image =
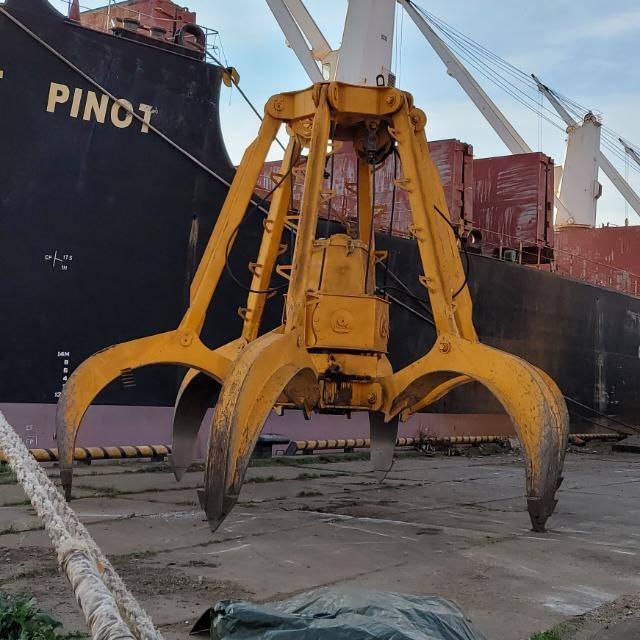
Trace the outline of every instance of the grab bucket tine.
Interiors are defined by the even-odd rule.
[[[289,382],[306,368],[312,367],[307,351],[297,347],[299,332],[295,331],[287,334],[267,334],[248,345],[235,362],[223,385],[215,411],[209,438],[208,456],[205,475],[205,490],[199,494],[201,504],[206,513],[211,529],[215,531],[227,516],[237,501],[251,454],[266,418]],[[317,395],[315,374],[308,377],[309,384],[305,396]]]
[[[398,426],[399,418],[397,415],[389,421],[385,423],[384,414],[377,412],[371,412],[369,415],[370,433],[370,454],[373,472],[377,480],[382,483],[393,465],[395,448],[398,434]]]
[[[121,375],[123,371],[129,372],[138,368],[155,364],[167,364],[188,366],[201,371],[213,380],[222,379],[228,370],[229,360],[218,352],[209,350],[197,339],[185,340],[185,334],[177,331],[173,331],[124,343],[110,347],[95,354],[81,364],[72,374],[63,389],[57,406],[56,419],[56,429],[59,446],[60,475],[67,499],[71,498],[73,470],[73,457],[77,435],[83,416],[97,395],[110,383]]]
[[[217,402],[221,386],[220,382],[197,370],[191,369],[186,374],[178,394],[174,410],[173,423],[172,454],[168,457],[176,480],[180,481],[188,467],[192,464],[199,431],[207,410]]]
[[[433,348],[427,355],[392,376],[385,382],[388,396],[386,407],[387,419],[408,408],[425,405],[420,399],[416,400],[416,394],[421,390],[424,398],[442,397],[441,391],[448,386],[455,388],[456,375],[481,383],[491,391],[511,418],[525,455],[527,506],[534,531],[544,531],[546,522],[556,506],[555,494],[560,482],[569,429],[568,412],[560,390],[548,375],[522,359],[479,343],[465,340],[457,336],[442,334]]]

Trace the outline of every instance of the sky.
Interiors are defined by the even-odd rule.
[[[417,0],[418,4],[494,53],[528,73],[534,73],[549,86],[600,114],[605,125],[620,133],[628,140],[640,145],[640,44],[640,4],[635,0],[511,0]],[[240,72],[240,85],[260,110],[271,94],[303,88],[310,82],[263,0],[188,0],[187,7],[197,12],[199,24],[219,30],[226,60]],[[476,158],[508,154],[508,150],[468,99],[408,17],[397,16],[395,33],[396,55],[393,64],[400,88],[409,91],[428,117],[427,134],[429,139],[457,138],[473,145]],[[479,81],[534,150],[542,150],[561,164],[564,156],[565,134],[531,112],[472,70]],[[225,139],[231,159],[236,163],[256,133],[259,122],[236,91],[222,87],[221,116]],[[307,6],[332,46],[339,47],[347,0],[306,0]],[[640,224],[640,219],[602,174],[603,194],[598,206],[598,223],[624,224],[625,215],[631,224]],[[628,175],[630,183],[640,194],[640,166],[613,159],[621,174]],[[104,4],[104,0],[81,0],[81,4],[92,7]],[[271,157],[276,158],[281,152],[275,146]]]

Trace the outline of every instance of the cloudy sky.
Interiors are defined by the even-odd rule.
[[[637,0],[519,0],[420,0],[418,4],[527,73],[535,73],[547,84],[580,103],[601,113],[605,124],[640,145],[640,119],[637,114],[640,101],[640,6]],[[219,30],[226,59],[241,72],[241,85],[257,105],[262,105],[272,93],[304,87],[309,81],[292,51],[285,46],[284,38],[264,0],[188,0],[189,9],[197,11],[199,23]],[[455,137],[472,144],[477,157],[507,154],[507,150],[453,79],[447,76],[443,66],[408,17],[397,20],[395,38],[400,50],[393,64],[400,87],[413,93],[417,104],[426,111],[428,118],[428,138],[434,139]],[[540,118],[474,72],[487,92],[493,97],[532,148],[543,150],[561,164],[564,153],[564,133]],[[222,103],[222,123],[230,155],[235,162],[257,131],[258,122],[236,91],[224,89]],[[332,46],[339,46],[347,0],[307,0],[307,5]],[[624,224],[625,204],[605,177],[600,175],[605,191],[599,207],[598,222]],[[627,173],[633,186],[640,193],[640,172],[616,159],[616,164],[623,175]],[[633,210],[627,209],[630,224],[640,224],[640,218]],[[104,5],[104,0],[82,0],[88,6]]]

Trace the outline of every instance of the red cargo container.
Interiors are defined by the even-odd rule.
[[[569,226],[558,229],[555,233],[555,261],[558,272],[595,284],[612,288],[636,295],[640,293],[640,226],[590,228]]]
[[[544,153],[530,153],[474,160],[474,226],[483,232],[483,253],[502,256],[505,249],[515,250],[518,259],[526,263],[547,262],[552,260],[554,189],[554,161]]]
[[[439,172],[447,203],[454,225],[462,218],[467,222],[472,223],[475,219],[473,214],[474,172],[473,146],[454,139],[429,142],[429,150]]]
[[[457,223],[461,217],[468,222],[473,221],[473,150],[471,146],[455,139],[429,142],[429,149],[440,174],[446,200],[453,222]],[[357,177],[357,164],[356,155],[351,144],[346,144],[327,162],[327,172],[334,177],[325,180],[324,189],[334,189],[336,196],[321,207],[320,216],[325,219],[339,220],[349,227],[354,226],[357,216],[357,203],[355,194]],[[393,235],[408,236],[411,219],[407,193],[399,188],[395,190],[395,206],[393,206],[393,183],[395,177],[402,178],[400,163],[392,154],[376,171],[376,210],[374,215],[376,231],[388,232],[393,214]],[[280,162],[270,162],[265,164],[256,189],[261,196],[267,193],[276,183]],[[298,206],[301,197],[303,177],[302,172],[298,172],[294,193],[294,205]]]

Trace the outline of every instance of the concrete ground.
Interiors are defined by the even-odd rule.
[[[514,453],[469,457],[400,455],[386,482],[379,486],[370,475],[366,460],[305,456],[251,468],[238,505],[219,531],[212,535],[197,505],[195,490],[202,482],[202,472],[189,472],[179,486],[164,466],[150,463],[108,464],[77,468],[73,506],[168,639],[186,638],[191,624],[205,608],[220,599],[246,598],[258,601],[278,599],[321,585],[348,584],[364,588],[447,597],[458,602],[481,631],[491,640],[520,640],[564,622],[558,638],[613,640],[640,636],[640,608],[635,594],[640,593],[640,455],[611,452],[609,444],[569,452],[558,507],[547,534],[532,533],[525,508],[523,461]],[[0,483],[0,590],[31,593],[71,630],[84,628],[68,583],[57,571],[48,540],[18,485]]]

